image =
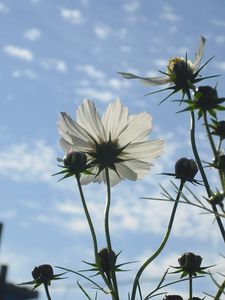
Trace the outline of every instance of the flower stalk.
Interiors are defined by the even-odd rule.
[[[214,161],[217,161],[219,153],[219,151],[221,143],[221,137],[220,140],[219,146],[217,151],[212,135],[210,131],[209,125],[207,117],[207,113],[206,110],[203,114],[204,124],[207,134],[209,140],[214,156]],[[224,193],[225,191],[225,181],[224,172],[220,169],[218,169],[219,177],[220,177],[221,185],[223,189]]]
[[[93,245],[94,251],[95,260],[98,267],[100,273],[102,277],[109,289],[111,289],[111,284],[102,271],[100,266],[98,252],[98,246],[97,239],[94,227],[91,219],[87,205],[85,199],[80,181],[80,175],[75,175],[77,182],[80,195],[82,203],[86,218],[88,223],[92,238]]]
[[[193,294],[193,281],[192,274],[189,274],[189,300],[192,300]]]
[[[136,294],[137,289],[139,285],[139,280],[143,272],[150,263],[161,253],[167,242],[171,232],[175,216],[178,204],[182,191],[184,185],[184,181],[182,180],[181,179],[178,192],[176,198],[173,208],[170,218],[166,233],[159,247],[152,256],[148,258],[140,268],[137,273],[133,284],[132,292],[131,296],[131,300],[135,300]]]
[[[117,282],[115,268],[115,264],[113,264],[112,259],[112,248],[110,235],[109,224],[109,216],[111,201],[111,189],[110,184],[109,169],[105,167],[106,185],[107,189],[106,202],[104,217],[105,233],[107,245],[107,247],[109,255],[109,260],[111,273],[113,290],[112,291],[112,299],[115,300],[119,300],[119,296]]]
[[[209,183],[203,167],[199,156],[196,144],[195,133],[195,116],[194,111],[192,111],[190,112],[191,120],[190,135],[192,150],[197,164],[207,193],[209,199],[211,196],[211,191]],[[215,214],[215,217],[217,222],[222,236],[225,243],[225,232],[222,221],[218,214],[218,211],[214,203],[211,204],[213,210]],[[189,89],[187,95],[190,100],[191,98],[191,94]]]
[[[51,300],[50,291],[49,293],[48,283],[44,283],[44,287],[46,295],[48,300]]]

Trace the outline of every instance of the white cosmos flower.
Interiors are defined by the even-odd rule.
[[[76,122],[66,113],[62,111],[58,124],[58,128],[60,136],[60,144],[65,153],[72,150],[86,153],[89,162],[93,162],[95,166],[91,169],[92,175],[81,175],[81,183],[86,184],[92,182],[106,182],[105,169],[109,169],[110,182],[111,186],[116,184],[123,179],[136,180],[141,178],[150,170],[153,160],[163,152],[164,140],[148,140],[148,136],[152,129],[151,116],[147,113],[142,113],[135,115],[128,115],[128,108],[122,105],[119,99],[117,99],[109,105],[101,119],[93,102],[89,100],[85,100],[78,108],[76,112]]]
[[[193,63],[189,60],[184,59],[186,58],[179,57],[173,58],[169,60],[167,68],[167,71],[164,76],[154,77],[141,77],[131,73],[122,72],[118,72],[121,76],[127,79],[140,79],[142,83],[146,84],[151,86],[162,85],[169,83],[175,83],[176,86],[177,81],[185,79],[185,81],[189,80],[193,83],[195,82],[193,82],[198,74],[198,71],[200,66],[201,60],[203,56],[206,39],[202,36],[201,37],[199,46],[195,55],[195,60]],[[178,74],[182,77],[187,77],[185,78],[177,78]],[[178,71],[176,75],[176,68],[177,66]],[[183,88],[181,85],[181,89]]]

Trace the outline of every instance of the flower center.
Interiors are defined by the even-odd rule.
[[[171,59],[170,59],[167,67],[169,76],[170,76],[172,80],[175,84],[178,89],[182,89],[187,90],[185,89],[189,88],[189,82],[192,82],[193,80],[193,71],[191,62],[187,61],[183,58],[173,58]]]
[[[119,162],[118,155],[120,152],[118,148],[118,146],[116,142],[109,141],[101,144],[96,144],[96,163],[104,167],[112,167],[114,163]]]

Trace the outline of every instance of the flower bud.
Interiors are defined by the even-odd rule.
[[[223,191],[219,192],[219,191],[213,194],[212,195],[209,199],[210,203],[212,204],[219,205],[224,213],[224,206],[223,201],[225,197],[225,193]]]
[[[199,108],[204,111],[210,110],[216,108],[218,103],[218,97],[216,89],[209,86],[200,86],[195,93],[195,95],[196,107]]]
[[[107,248],[102,248],[98,253],[98,255],[100,259],[100,264],[103,272],[104,272],[109,275],[111,270],[110,265],[113,269],[115,267],[116,261],[116,255],[114,251],[111,252],[111,261],[110,259],[109,253]],[[111,265],[110,263],[111,262]]]
[[[213,120],[214,125],[209,126],[213,128],[212,134],[219,136],[221,140],[225,139],[225,121],[223,120],[218,122]]]
[[[214,167],[224,172],[225,172],[225,156],[224,154],[222,155],[218,155],[216,159],[214,159],[213,164]]]
[[[196,163],[193,159],[181,158],[176,162],[175,167],[175,172],[176,178],[178,178],[184,181],[192,181],[198,171],[198,168]]]
[[[41,283],[48,283],[52,278],[54,274],[53,272],[53,268],[48,264],[44,264],[34,268],[32,272],[32,275],[34,279],[39,281]]]
[[[73,151],[74,150],[70,150],[64,158],[63,161],[66,168],[67,166],[70,172],[75,174],[79,174],[85,170],[87,162],[87,157],[85,153]]]
[[[165,295],[163,299],[161,300],[183,300],[183,298],[179,295]]]
[[[201,256],[195,254],[191,252],[186,252],[188,253],[184,253],[182,256],[178,257],[178,261],[183,271],[191,275],[193,275],[197,272],[200,271],[200,268],[202,260]]]

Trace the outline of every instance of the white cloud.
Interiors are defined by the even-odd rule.
[[[181,20],[181,16],[174,13],[174,11],[172,7],[168,5],[165,5],[163,8],[163,10],[161,14],[160,15],[161,18],[167,21],[172,22],[172,23],[177,22]]]
[[[97,69],[92,65],[79,65],[78,67],[77,65],[77,70],[80,71],[84,72],[87,75],[92,78],[99,79],[104,79],[105,77],[105,73],[102,71]]]
[[[41,36],[41,31],[39,29],[35,28],[31,28],[31,29],[25,31],[24,33],[24,37],[29,40],[31,41],[35,41],[39,39]]]
[[[68,69],[67,70],[67,65],[65,61],[57,59],[50,58],[48,59],[43,59],[40,61],[41,65],[44,69],[50,70],[54,70],[60,73],[67,73]]]
[[[13,144],[1,149],[0,156],[0,175],[8,178],[15,181],[34,181],[51,182],[52,180],[51,174],[52,174],[56,164],[56,155],[53,149],[41,140],[33,143],[25,143]]]
[[[225,61],[218,61],[220,62],[215,62],[214,65],[215,67],[222,71],[225,71]]]
[[[140,4],[137,2],[132,2],[124,4],[124,6],[123,6],[125,11],[129,13],[134,13],[140,8]]]
[[[110,91],[106,90],[98,90],[94,88],[88,87],[90,88],[80,88],[76,89],[76,94],[86,98],[88,98],[95,101],[106,102],[112,101],[115,97]]]
[[[24,69],[26,70],[13,70],[12,75],[12,77],[16,78],[25,77],[29,79],[37,79],[37,74],[33,71],[29,69]]]
[[[94,30],[95,35],[99,38],[99,39],[104,40],[108,37],[111,32],[111,28],[109,26],[105,25],[96,25],[93,30]]]
[[[215,38],[215,42],[220,45],[220,44],[224,44],[225,42],[225,36],[223,35],[221,36],[216,36]]]
[[[225,27],[225,21],[221,19],[212,19],[211,22],[212,25],[219,27]]]
[[[0,13],[8,13],[9,11],[9,9],[4,3],[0,2]]]
[[[33,54],[30,50],[23,48],[18,47],[14,45],[8,45],[3,48],[3,49],[6,54],[10,56],[18,58],[24,60],[28,62],[30,62],[34,59],[34,55]]]
[[[80,10],[78,9],[70,9],[65,8],[61,9],[61,16],[66,20],[72,23],[72,24],[76,24],[78,25],[83,23],[84,22],[84,18]]]

